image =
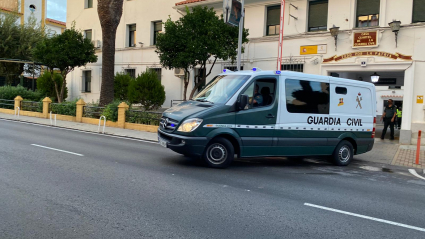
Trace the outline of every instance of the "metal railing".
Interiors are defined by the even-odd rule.
[[[54,114],[65,115],[76,116],[76,104],[73,102],[67,102],[63,103],[51,103],[48,110]]]
[[[14,105],[15,101],[13,100],[0,99],[0,108],[7,109],[14,109]]]
[[[102,115],[105,108],[106,107],[89,106],[84,106],[83,111],[83,117],[92,118],[94,118],[99,119]]]
[[[142,124],[151,125],[155,125],[159,126],[160,118],[161,120],[162,113],[158,112],[150,112],[139,110],[131,110],[131,109],[126,112],[126,122],[131,123]]]
[[[172,107],[182,102],[184,102],[184,100],[171,100],[171,107]]]
[[[22,101],[21,104],[21,110],[25,111],[29,111],[42,113],[43,111],[43,104],[42,102],[28,101]]]

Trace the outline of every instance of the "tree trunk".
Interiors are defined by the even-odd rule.
[[[206,77],[210,75],[213,68],[216,62],[217,58],[216,56],[212,65],[208,74],[202,76],[202,78],[194,87],[191,92],[189,99],[192,99],[194,95],[196,90],[199,88],[202,83],[206,81]],[[206,69],[206,61],[203,65],[203,68],[201,65],[201,68],[199,69],[200,75],[203,71],[203,69]]]
[[[60,102],[58,103],[62,103],[64,100],[64,94],[66,86],[66,78],[67,74],[62,75],[63,78],[62,85],[60,93]]]
[[[103,42],[102,51],[102,76],[101,91],[99,105],[104,106],[110,103],[114,100],[114,76],[115,54],[115,47],[116,33],[118,25],[119,25],[123,10],[123,0],[98,0],[98,14],[101,25],[102,31],[102,38]]]
[[[185,70],[184,84],[184,88],[183,99],[185,101],[187,101],[187,89],[190,79],[190,75],[189,71]]]
[[[55,86],[55,90],[57,98],[58,103],[62,103],[62,97],[61,99],[57,83],[54,79],[54,71],[52,70],[50,70],[51,79],[53,82]]]

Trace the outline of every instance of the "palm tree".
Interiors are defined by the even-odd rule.
[[[119,25],[123,10],[123,0],[98,0],[98,5],[97,9],[102,31],[103,46],[102,47],[102,81],[100,98],[99,105],[104,106],[112,102],[114,98],[114,74],[115,52],[115,48],[116,32],[118,25]]]

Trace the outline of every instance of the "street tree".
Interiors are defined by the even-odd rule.
[[[32,49],[41,41],[46,38],[50,31],[45,29],[36,19],[35,17],[29,17],[27,21],[23,24],[20,24],[20,15],[16,12],[11,13],[4,13],[0,15],[0,58],[17,59],[24,61],[33,61]],[[6,76],[6,83],[11,84],[13,80],[19,77],[25,69],[25,63],[6,62],[0,62],[0,75]]]
[[[76,67],[80,67],[84,66],[88,63],[92,63],[96,62],[98,58],[95,54],[95,50],[94,46],[90,40],[85,38],[84,37],[82,31],[76,30],[74,24],[70,29],[66,29],[62,34],[47,38],[37,44],[33,52],[35,60],[48,67],[48,70],[51,74],[52,81],[54,82],[58,103],[63,103],[66,84],[66,77],[69,72],[73,71]],[[62,83],[60,86],[54,78],[55,69],[59,70],[62,77]]]
[[[197,6],[191,9],[186,8],[186,14],[178,20],[173,22],[170,18],[165,24],[165,32],[158,35],[156,52],[159,54],[161,65],[169,69],[182,68],[185,72],[185,81],[184,99],[186,99],[186,93],[189,80],[189,70],[199,66],[198,74],[195,78],[199,79],[195,84],[190,94],[189,99],[193,98],[196,91],[206,81],[206,77],[210,75],[215,64],[218,59],[235,61],[237,56],[238,38],[238,28],[227,25],[216,13],[213,8]],[[242,43],[248,42],[248,30],[244,29]],[[206,74],[207,63],[211,63],[211,67]]]
[[[116,33],[118,25],[119,25],[123,10],[123,0],[98,0],[98,7],[97,5],[98,14],[102,30],[102,37],[103,41],[102,48],[102,81],[100,98],[99,105],[104,106],[110,103],[114,100],[114,76],[115,54],[115,47]]]

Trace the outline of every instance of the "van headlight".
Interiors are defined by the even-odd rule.
[[[191,132],[195,130],[201,124],[203,120],[198,118],[194,118],[186,120],[179,126],[179,127],[177,131],[184,132]]]

